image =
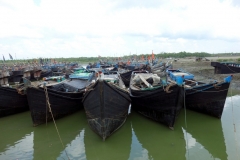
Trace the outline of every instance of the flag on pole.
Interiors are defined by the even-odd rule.
[[[9,56],[12,61],[13,59],[13,58],[9,52]]]
[[[5,61],[5,58],[3,54],[3,61]]]

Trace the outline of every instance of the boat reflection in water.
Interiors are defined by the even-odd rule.
[[[58,156],[58,159],[80,159],[78,158],[85,155],[80,154],[79,156],[79,153],[84,153],[84,149],[83,147],[79,148],[79,144],[74,143],[79,140],[82,142],[84,129],[87,125],[86,117],[84,112],[82,111],[78,111],[80,112],[75,113],[70,116],[62,118],[57,121],[57,128],[60,134],[64,147],[64,149],[62,145],[55,127],[53,122],[49,122],[46,127],[46,125],[41,125],[37,127],[34,128],[34,159],[56,159]]]
[[[188,110],[186,112],[186,118],[187,128],[185,124],[184,126],[183,124],[183,131],[185,135],[187,152],[186,154],[186,158],[190,160],[192,159],[196,160],[209,159],[227,159],[226,147],[223,132],[221,120],[215,118],[208,115],[203,114]],[[184,119],[180,120],[184,122]]]
[[[226,150],[228,157],[226,157],[230,160],[235,160],[240,159],[240,115],[240,95],[234,95],[236,96],[228,97],[226,100],[224,109],[223,114],[221,120],[224,136],[225,141],[226,145]],[[230,91],[231,96],[232,95],[232,91]]]
[[[33,155],[33,128],[31,124],[30,112],[24,112],[22,113],[17,114],[10,116],[1,118],[0,125],[1,130],[0,139],[0,159],[6,160],[19,159],[19,158],[24,159],[32,159]]]
[[[85,152],[84,137],[85,129],[83,129],[75,138],[74,140],[73,140],[68,144],[67,145],[65,149],[66,150],[63,150],[60,154],[60,156],[56,159],[63,159],[65,160],[70,159],[70,160],[74,159],[81,160],[85,160],[86,158]],[[66,153],[67,151],[67,155]]]
[[[132,123],[133,131],[136,136],[134,144],[140,144],[142,145],[138,147],[132,148],[136,150],[135,151],[130,153],[132,153],[130,159],[134,159],[135,157],[147,159],[172,159],[185,160],[185,154],[186,152],[184,136],[181,125],[179,119],[177,119],[175,125],[174,130],[170,130],[164,126],[160,125],[157,123],[153,121],[149,121],[149,119],[143,117],[134,112],[133,111],[132,119]],[[179,114],[179,118],[184,115]]]
[[[107,139],[107,141],[103,141],[103,140],[99,138],[99,136],[88,127],[85,128],[85,134],[84,138],[85,148],[86,159],[93,160],[125,160],[129,158],[131,146],[132,138],[131,125],[131,121],[132,115],[129,115],[128,118],[124,124],[118,131],[111,135],[111,138]]]

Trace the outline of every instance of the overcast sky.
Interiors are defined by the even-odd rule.
[[[9,52],[16,59],[44,57],[66,57],[113,56],[120,56],[132,54],[149,54],[153,51],[154,53],[167,52],[178,52],[182,51],[191,52],[207,52],[211,53],[240,52],[240,0],[83,0],[0,0],[0,54],[4,55],[5,59],[9,59]]]

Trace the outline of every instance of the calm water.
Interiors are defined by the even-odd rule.
[[[72,115],[56,121],[59,132],[65,147],[63,147],[58,137],[54,124],[50,122],[46,125],[41,125],[36,127],[32,127],[30,112],[26,112],[12,116],[6,117],[0,119],[0,160],[26,159],[43,160],[49,160],[54,159],[63,160],[72,159],[107,160],[121,160],[134,159],[139,160],[152,159],[157,160],[161,159],[196,160],[210,160],[215,159],[228,160],[236,160],[240,159],[240,95],[227,98],[224,111],[221,120],[191,111],[186,111],[182,110],[180,115],[176,122],[174,132],[166,127],[145,118],[134,112],[130,114],[125,124],[120,129],[104,142],[88,126],[84,111],[82,110]]]

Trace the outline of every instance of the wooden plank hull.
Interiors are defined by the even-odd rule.
[[[186,89],[186,101],[185,99],[186,104],[186,108],[189,109],[202,113],[203,113],[219,118],[221,118],[225,102],[229,87],[230,83],[224,82],[222,83],[221,83],[215,87],[214,84],[208,84],[201,86],[196,86],[192,88]]]
[[[25,111],[29,110],[27,98],[27,96],[25,95],[18,94],[17,90],[12,88],[6,87],[0,87],[0,117],[2,117],[14,114]]]
[[[132,102],[132,106],[136,111],[144,116],[153,120],[161,123],[173,129],[175,122],[176,119],[182,107],[183,103],[183,96],[184,94],[183,89],[184,88],[177,85],[175,85],[170,88],[171,92],[172,93],[166,93],[168,92],[164,91],[162,87],[152,90],[134,90],[130,89],[130,95]]]
[[[78,93],[74,96],[70,95],[73,93],[59,93],[56,91],[52,91],[48,88],[48,93],[49,101],[54,119],[58,119],[68,115],[74,113],[82,108],[83,108],[82,101],[83,93]],[[33,123],[33,127],[42,124],[47,122],[45,121],[53,121],[52,116],[50,112],[49,113],[49,108],[47,104],[46,99],[45,91],[42,89],[40,89],[32,87],[28,87],[27,90],[27,96],[32,118]]]
[[[88,121],[90,128],[95,132],[104,140],[117,130],[123,125],[126,120],[130,103],[130,98],[128,92],[122,90],[110,84],[103,80],[98,80],[89,90],[85,95],[83,102]]]
[[[22,82],[22,78],[24,74],[24,72],[22,71],[12,71],[12,74],[9,78],[9,82],[18,82],[18,83]]]

